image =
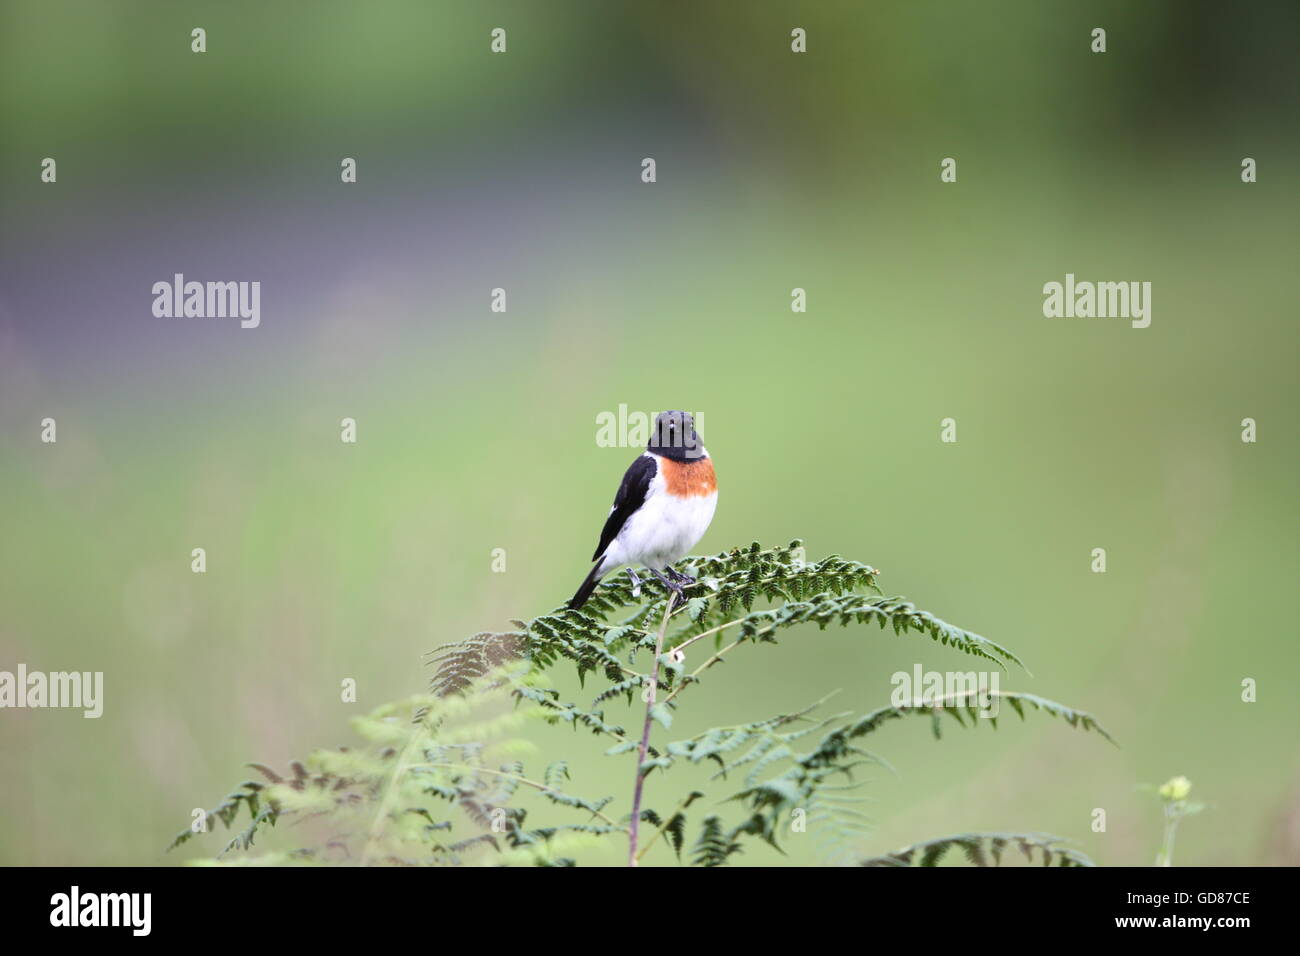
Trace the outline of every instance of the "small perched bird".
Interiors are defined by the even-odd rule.
[[[695,580],[670,566],[688,553],[703,536],[714,515],[717,499],[714,467],[695,430],[692,416],[680,411],[666,411],[657,416],[646,451],[630,465],[623,477],[593,556],[595,564],[567,606],[573,609],[582,607],[604,575],[624,565],[641,564],[674,594],[674,606],[683,602],[682,588]],[[628,570],[635,589],[641,583],[633,567]]]

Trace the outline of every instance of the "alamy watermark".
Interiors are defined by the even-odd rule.
[[[119,927],[130,928],[134,936],[148,936],[151,931],[151,892],[104,893],[82,892],[79,886],[73,885],[68,893],[56,893],[50,897],[51,910],[49,921],[52,927]]]
[[[1121,318],[1130,319],[1133,328],[1147,328],[1151,323],[1151,281],[1109,282],[1076,281],[1074,273],[1067,273],[1064,283],[1052,281],[1043,285],[1043,315],[1050,318],[1073,317]]]
[[[241,327],[246,329],[257,328],[260,324],[260,281],[202,282],[185,280],[183,273],[176,273],[171,282],[164,281],[154,282],[151,292],[155,297],[152,308],[153,316],[161,318],[239,318]]]
[[[82,708],[84,718],[99,718],[103,711],[103,672],[54,672],[28,671],[25,664],[19,663],[16,672],[0,671],[0,708]]]
[[[914,665],[912,672],[898,671],[891,676],[892,693],[890,699],[891,705],[898,708],[929,708],[940,706],[979,707],[978,716],[984,718],[996,718],[998,714],[1000,680],[998,672],[985,672],[925,671],[919,663]]]
[[[628,405],[621,402],[616,412],[602,411],[595,416],[597,447],[617,447],[621,448],[644,447],[650,440],[658,412],[629,411]],[[687,429],[673,434],[657,436],[665,443],[671,442],[681,447],[693,448],[693,437]],[[704,432],[703,413],[688,413],[688,418],[697,433]]]

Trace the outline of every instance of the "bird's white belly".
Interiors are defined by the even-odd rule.
[[[630,517],[608,552],[609,564],[642,564],[654,570],[660,570],[687,554],[703,536],[710,523],[716,508],[717,494],[677,497],[657,489],[639,510]]]

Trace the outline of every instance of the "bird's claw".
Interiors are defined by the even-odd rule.
[[[689,586],[695,584],[697,579],[691,576],[681,572],[669,566],[665,570],[671,578],[684,586]]]
[[[667,613],[671,614],[687,603],[683,593],[683,585],[674,580],[672,576],[677,574],[669,566],[663,573],[651,569],[653,573],[666,590],[672,593],[672,597]]]

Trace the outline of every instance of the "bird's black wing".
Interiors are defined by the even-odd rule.
[[[615,497],[613,506],[601,533],[600,540],[592,559],[593,561],[599,558],[622,529],[628,518],[640,508],[646,499],[651,482],[657,473],[657,461],[649,455],[642,455],[631,464],[624,475]]]

